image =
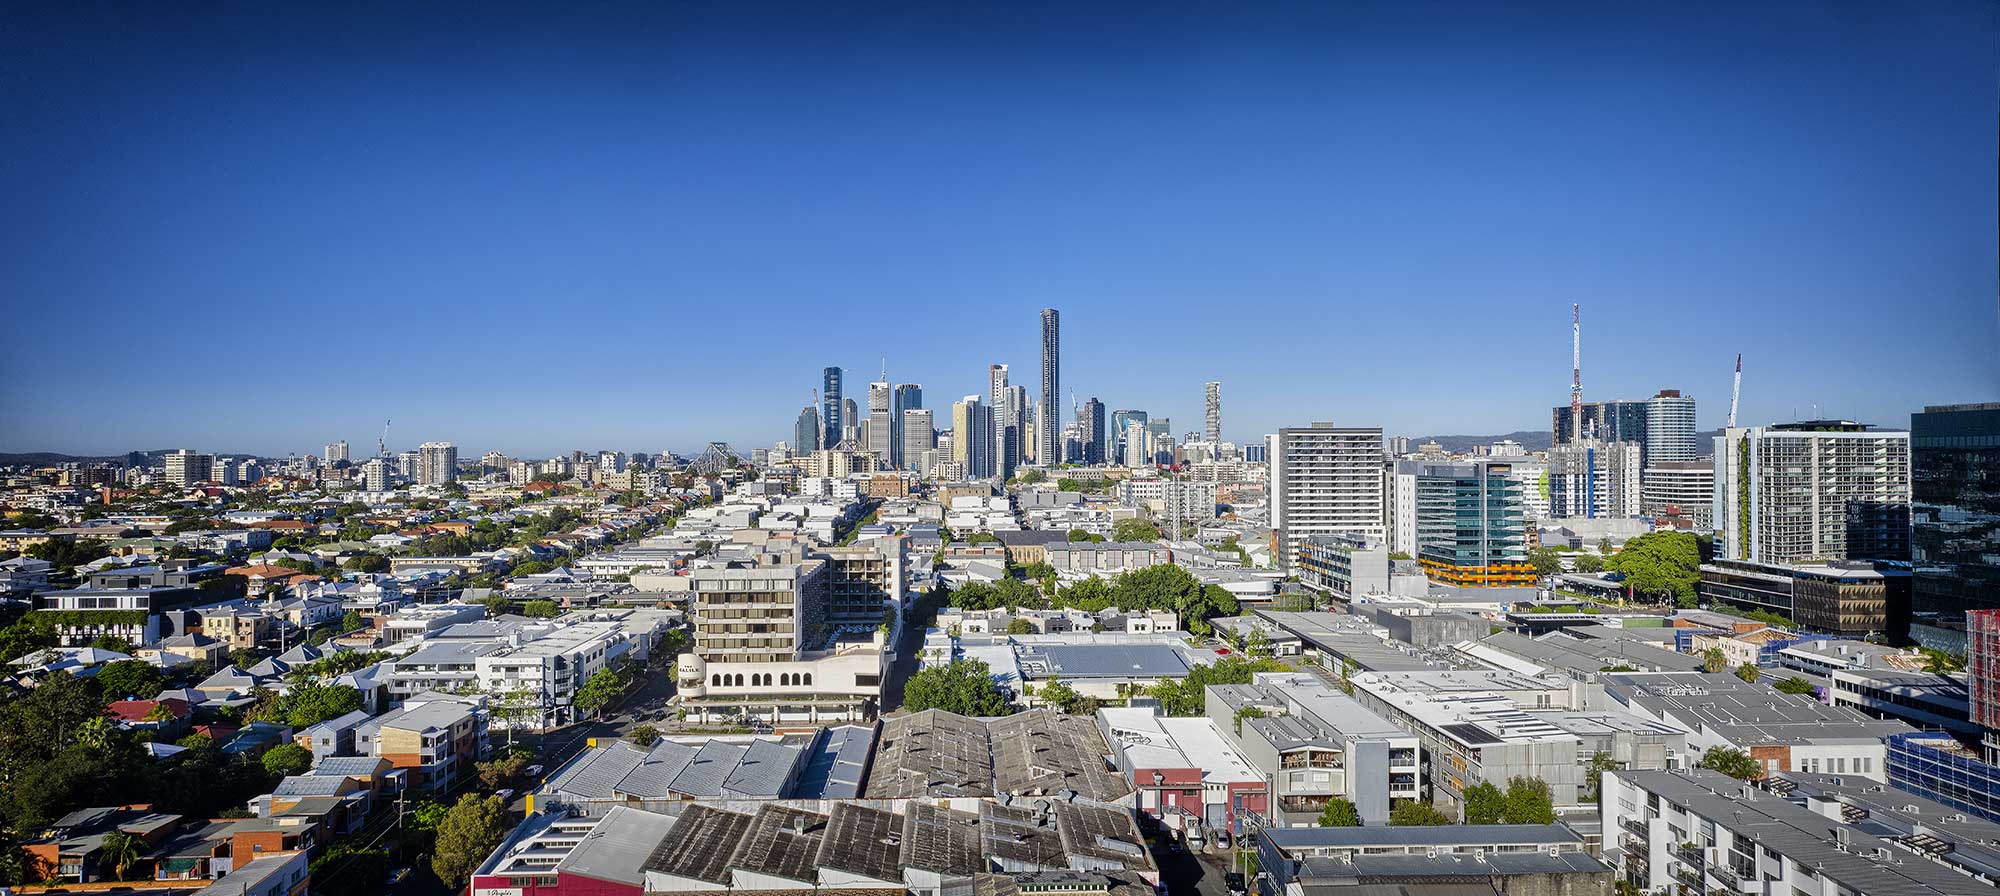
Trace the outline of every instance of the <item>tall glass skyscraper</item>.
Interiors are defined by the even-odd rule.
[[[895,387],[891,422],[893,430],[892,438],[893,466],[900,469],[917,462],[918,458],[907,457],[905,411],[922,409],[922,387],[918,384],[900,384]]]
[[[1964,651],[1967,611],[2000,608],[2000,537],[2000,403],[1930,406],[1911,416],[1911,548],[1914,570],[1912,585],[1912,637],[1927,646]]]
[[[1041,377],[1040,412],[1036,420],[1037,439],[1035,449],[1039,464],[1051,467],[1062,459],[1061,415],[1055,411],[1059,406],[1060,378],[1059,312],[1051,307],[1041,311]]]
[[[796,443],[793,448],[795,454],[804,455],[820,449],[821,445],[822,432],[819,421],[819,413],[813,406],[806,406],[801,411],[796,421],[794,437]]]
[[[843,429],[842,370],[835,365],[823,369],[823,382],[821,398],[822,406],[821,419],[824,429],[821,445],[827,448],[835,447],[842,438]]]

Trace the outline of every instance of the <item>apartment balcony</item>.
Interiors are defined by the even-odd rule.
[[[1648,824],[1642,819],[1628,816],[1620,821],[1620,826],[1643,841],[1649,835]]]
[[[1676,845],[1673,849],[1674,857],[1698,869],[1702,868],[1704,864],[1704,858],[1702,850],[1698,847],[1690,849],[1683,845]]]

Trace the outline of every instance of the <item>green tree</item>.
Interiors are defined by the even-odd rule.
[[[935,708],[969,716],[983,717],[1006,715],[1011,709],[1006,698],[992,679],[990,667],[981,660],[960,659],[946,665],[922,669],[911,675],[905,687],[904,708],[912,712]]]
[[[1503,797],[1504,815],[1507,824],[1553,824],[1555,817],[1550,789],[1547,784],[1539,778],[1525,777],[1515,777],[1510,779]]]
[[[661,737],[660,731],[654,726],[650,724],[642,724],[630,730],[626,735],[626,739],[638,746],[649,748],[657,744]]]
[[[1036,632],[1035,626],[1024,617],[1017,616],[1010,621],[1006,629],[1006,635],[1021,635],[1032,634]]]
[[[510,576],[519,577],[542,574],[549,572],[554,568],[548,563],[537,560],[527,560],[513,566],[509,573]]]
[[[349,571],[367,573],[380,573],[388,571],[390,567],[388,559],[380,555],[371,553],[365,553],[351,557],[343,563],[343,568]]]
[[[1248,684],[1256,672],[1286,671],[1289,667],[1277,660],[1227,656],[1212,664],[1199,664],[1191,668],[1185,678],[1177,681],[1169,679],[1158,681],[1145,692],[1158,701],[1166,715],[1181,717],[1201,715],[1204,709],[1207,686],[1219,684]]]
[[[1058,592],[1058,600],[1062,606],[1089,612],[1096,612],[1111,608],[1114,599],[1111,587],[1103,578],[1092,576],[1061,587]]]
[[[1317,821],[1319,827],[1361,827],[1361,820],[1355,804],[1341,797],[1330,797]]]
[[[1430,803],[1414,800],[1410,800],[1392,808],[1389,818],[1389,824],[1397,826],[1446,826],[1454,823],[1450,817]]]
[[[432,863],[433,872],[453,891],[463,887],[472,873],[502,841],[509,829],[504,802],[496,796],[465,794],[438,823]]]
[[[113,652],[131,654],[136,648],[128,640],[118,636],[107,634],[100,634],[89,642],[89,647]]]
[[[312,755],[307,749],[295,743],[285,742],[271,747],[263,755],[260,761],[265,771],[272,776],[279,778],[302,774],[311,767]]]
[[[1749,754],[1733,748],[1719,746],[1711,748],[1704,753],[1697,767],[1717,771],[1740,780],[1753,780],[1762,776],[1763,769],[1761,763]]]
[[[1243,648],[1245,654],[1253,659],[1271,656],[1271,651],[1268,639],[1261,628],[1253,628]]]
[[[1780,692],[1797,695],[1811,695],[1815,689],[1812,683],[1805,679],[1794,676],[1790,676],[1775,683],[1773,687]]]
[[[1260,707],[1253,705],[1246,705],[1236,710],[1233,716],[1234,727],[1237,735],[1241,736],[1244,720],[1249,719],[1268,717],[1266,711]]]
[[[1961,671],[1966,668],[1966,659],[1964,655],[1931,648],[1919,648],[1924,660],[1924,671],[1933,674],[1944,674]]]
[[[1575,560],[1575,568],[1580,573],[1595,573],[1602,572],[1606,567],[1606,560],[1598,555],[1588,554],[1579,554]]]
[[[490,790],[498,789],[523,773],[529,763],[529,755],[525,752],[510,752],[492,760],[477,763],[475,767],[478,779],[482,786]]]
[[[1089,532],[1080,528],[1068,530],[1067,539],[1070,542],[1080,542],[1099,543],[1105,541],[1102,537]]]
[[[311,892],[317,896],[376,896],[383,892],[391,866],[389,854],[383,849],[371,849],[354,842],[343,840],[321,850],[310,860],[309,867]]]
[[[159,668],[142,660],[123,660],[104,665],[99,669],[96,680],[107,699],[123,699],[129,697],[140,699],[148,699],[160,692],[167,683],[167,675]]]
[[[1719,647],[1712,647],[1703,651],[1701,669],[1708,673],[1720,673],[1728,668],[1727,654]]]
[[[284,714],[286,723],[296,728],[308,727],[361,709],[363,701],[360,692],[351,686],[341,685],[313,685],[295,689],[284,700]]]
[[[1499,788],[1490,782],[1483,781],[1463,789],[1465,824],[1481,825],[1502,823],[1506,813],[1505,796]]]
[[[112,880],[123,881],[132,879],[132,873],[148,846],[144,840],[137,836],[114,830],[104,836],[99,847],[98,861],[101,867],[109,869]]]
[[[1562,573],[1562,567],[1558,553],[1551,549],[1543,547],[1533,549],[1528,552],[1528,561],[1534,568],[1538,578],[1546,578]]]
[[[1036,695],[1045,704],[1067,714],[1077,710],[1082,699],[1080,694],[1068,685],[1055,678],[1051,678],[1039,688]]]
[[[1699,581],[1700,545],[1694,534],[1682,532],[1653,532],[1632,539],[1605,563],[1606,569],[1625,575],[1624,583],[1636,594],[1672,601],[1685,600],[1691,602],[1695,599],[1695,584]]]
[[[1161,539],[1161,531],[1155,523],[1144,519],[1132,518],[1118,521],[1113,526],[1113,540],[1119,542],[1151,542]]]
[[[340,624],[340,631],[344,633],[357,631],[367,626],[365,618],[356,610],[348,610],[343,614]]]
[[[604,669],[591,676],[577,692],[573,702],[578,711],[590,716],[597,716],[623,693],[628,683],[627,676],[619,669]]]
[[[1737,667],[1735,671],[1736,676],[1747,683],[1754,683],[1761,677],[1761,670],[1754,664],[1746,663]]]
[[[522,609],[522,615],[532,618],[554,618],[560,615],[561,611],[557,604],[552,600],[531,600],[524,603]]]
[[[1593,754],[1586,766],[1585,800],[1595,800],[1599,792],[1602,777],[1605,773],[1623,767],[1608,752],[1599,751]]]

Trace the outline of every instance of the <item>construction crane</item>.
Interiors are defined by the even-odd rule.
[[[1584,435],[1582,430],[1583,418],[1580,377],[1580,305],[1573,303],[1572,338],[1573,372],[1571,394],[1572,434],[1572,441],[1583,439]]]
[[[1737,424],[1738,407],[1740,396],[1741,376],[1742,368],[1740,351],[1736,358],[1735,370],[1732,388],[1732,394],[1727,423],[1727,428],[1734,428]]]
[[[386,437],[392,421],[386,420],[381,434],[378,438],[378,456],[383,457],[387,457],[386,446]]]

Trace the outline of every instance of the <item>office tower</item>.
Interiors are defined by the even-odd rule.
[[[1626,441],[1640,443],[1645,442],[1648,407],[1645,401],[1583,402],[1580,409],[1584,433],[1576,433],[1570,405],[1557,406],[1552,411],[1552,447],[1571,443],[1586,435],[1607,442]]]
[[[1689,520],[1696,532],[1713,532],[1714,466],[1710,459],[1679,461],[1660,461],[1646,468],[1643,476],[1641,513],[1656,518],[1679,518]]]
[[[213,477],[214,456],[195,452],[187,449],[178,449],[167,453],[164,458],[165,468],[164,478],[167,482],[183,488],[202,482],[210,481]]]
[[[1004,401],[995,411],[996,456],[997,474],[1004,479],[1010,479],[1024,460],[1025,441],[1031,433],[1028,423],[1027,392],[1023,386],[1007,386],[1004,391]]]
[[[1631,518],[1640,515],[1643,495],[1643,470],[1640,445],[1632,442],[1605,442],[1595,439],[1582,439],[1550,449],[1547,471],[1550,514],[1556,518]]]
[[[1725,559],[1787,565],[1852,559],[1905,560],[1910,556],[1911,461],[1909,432],[1876,430],[1852,421],[1823,420],[1771,426],[1729,428],[1716,438],[1714,461],[1716,488],[1715,516]]]
[[[328,444],[325,448],[325,460],[328,465],[350,460],[349,443],[343,440]]]
[[[1163,453],[1170,452],[1172,443],[1170,418],[1160,418],[1147,421],[1145,429],[1145,455],[1148,463],[1171,462],[1171,458],[1162,458]]]
[[[1696,411],[1694,398],[1682,395],[1679,390],[1664,389],[1646,402],[1647,412],[1646,432],[1642,444],[1643,460],[1649,466],[1655,463],[1689,461],[1699,456],[1695,437]]]
[[[1083,444],[1083,463],[1090,465],[1101,464],[1106,462],[1106,445],[1108,433],[1106,428],[1105,405],[1093,396],[1085,402],[1080,415],[1081,437]]]
[[[2000,609],[2000,403],[1931,406],[1911,417],[1913,606],[1913,636],[1928,646],[1962,651],[1967,611]]]
[[[917,384],[900,384],[895,387],[892,405],[891,422],[893,432],[891,436],[892,464],[894,468],[907,469],[914,461],[904,453],[904,447],[907,443],[905,427],[907,411],[923,408],[922,387]]]
[[[1221,405],[1220,392],[1220,383],[1215,381],[1205,382],[1205,422],[1204,437],[1208,442],[1216,443],[1221,441],[1220,430]]]
[[[990,364],[989,369],[989,391],[985,400],[989,407],[997,410],[1003,400],[1003,396],[1009,384],[1009,366],[1005,364]]]
[[[1532,587],[1538,579],[1527,559],[1526,521],[1520,483],[1513,476],[1510,462],[1493,460],[1452,463],[1425,463],[1415,473],[1415,532],[1419,562],[1432,581],[1459,587]]]
[[[901,455],[905,468],[923,469],[920,465],[923,454],[933,450],[936,444],[931,410],[919,407],[903,410],[900,425],[902,438]]]
[[[420,485],[440,485],[455,482],[457,454],[454,444],[449,442],[425,442],[419,448],[420,459],[416,478]]]
[[[1381,428],[1337,427],[1329,422],[1316,422],[1305,428],[1286,428],[1266,437],[1270,468],[1270,515],[1274,544],[1284,569],[1296,564],[1298,544],[1311,535],[1356,534],[1386,537],[1383,507],[1383,437]]]
[[[1036,424],[1037,437],[1035,450],[1037,462],[1045,467],[1062,461],[1061,416],[1058,412],[1060,397],[1060,319],[1057,309],[1046,308],[1041,311],[1042,363],[1041,391]]]
[[[1400,457],[1410,452],[1410,438],[1406,436],[1397,436],[1387,438],[1386,448],[1390,457]]]
[[[1119,463],[1125,463],[1130,451],[1127,442],[1129,424],[1135,420],[1140,423],[1142,433],[1148,414],[1142,410],[1122,409],[1113,411],[1111,415],[1111,426],[1107,437],[1115,444],[1108,446],[1108,453]]]
[[[362,471],[365,489],[374,492],[386,491],[390,488],[391,478],[391,464],[386,458],[378,457],[369,460],[362,465]]]
[[[993,410],[984,404],[978,395],[969,395],[953,405],[953,445],[952,460],[961,465],[967,478],[989,478],[994,475],[993,452]]]
[[[832,448],[842,440],[845,431],[844,426],[847,421],[842,415],[845,408],[842,392],[842,369],[836,366],[824,368],[823,373],[821,421],[824,427],[824,435],[819,441],[822,448]]]
[[[895,449],[893,439],[895,428],[893,420],[893,386],[885,379],[869,383],[868,392],[869,413],[868,418],[869,429],[864,448],[874,454],[882,468],[893,468]]]
[[[820,424],[819,411],[809,404],[800,411],[795,424],[794,443],[796,452],[802,456],[821,449],[824,432]]]

